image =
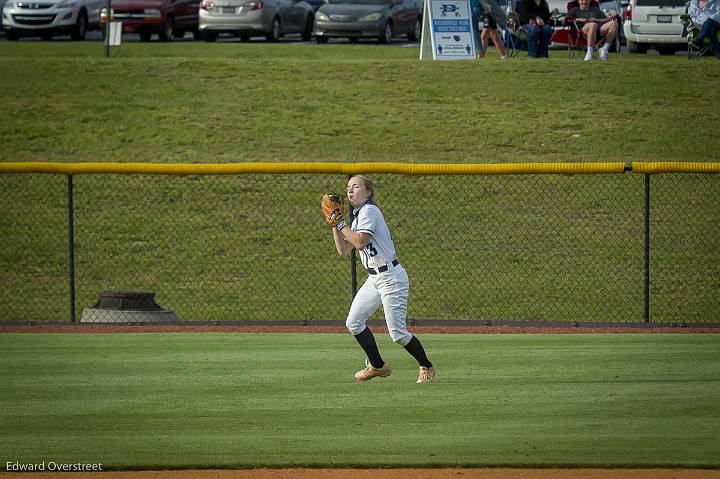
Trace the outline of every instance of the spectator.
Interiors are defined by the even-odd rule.
[[[534,58],[548,58],[548,50],[553,30],[550,24],[550,12],[548,4],[546,0],[521,0],[519,15],[520,23],[526,31],[528,35],[528,56]]]
[[[700,30],[699,34],[693,39],[693,45],[698,48],[702,48],[705,42],[705,38],[709,36],[711,43],[713,54],[720,59],[720,42],[718,39],[718,33],[720,30],[720,0],[691,0],[688,13],[693,22]]]
[[[594,47],[599,35],[605,38],[605,43],[600,51],[600,60],[605,62],[608,58],[608,51],[618,32],[618,23],[616,19],[617,14],[614,14],[609,17],[604,14],[600,8],[595,6],[590,7],[590,0],[579,0],[579,7],[572,8],[568,13],[568,17],[574,18],[579,25],[582,25],[582,30],[587,39],[587,52],[584,61],[591,61],[594,53]]]
[[[472,29],[475,49],[477,59],[480,58],[481,51],[482,51],[480,43],[480,29],[479,24],[482,17],[481,14],[483,10],[480,4],[480,0],[470,0]]]
[[[477,58],[483,58],[489,45],[489,37],[492,36],[493,42],[501,59],[505,60],[507,57],[506,51],[497,29],[497,23],[488,12],[484,12],[484,27],[480,35],[482,50],[477,56]]]

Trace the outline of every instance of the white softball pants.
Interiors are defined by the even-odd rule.
[[[358,291],[351,305],[346,324],[347,329],[354,335],[362,333],[366,328],[367,321],[382,304],[389,334],[394,342],[406,346],[413,337],[407,330],[407,308],[409,289],[409,278],[403,267],[399,265],[385,272],[374,275],[369,275],[367,280]]]

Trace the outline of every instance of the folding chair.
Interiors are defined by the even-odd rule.
[[[706,37],[704,44],[698,48],[692,41],[700,34],[700,29],[693,21],[689,14],[689,10],[690,2],[687,2],[685,6],[685,10],[683,14],[681,14],[680,19],[683,25],[682,36],[687,38],[687,55],[689,60],[698,60],[708,52],[711,48],[710,39]]]
[[[508,9],[506,26],[503,32],[503,40],[508,53],[507,54],[509,58],[517,57],[520,50],[527,51],[528,46],[527,44],[528,36],[527,31],[520,25],[518,11],[520,2],[518,0],[513,7]],[[513,0],[509,0],[507,4],[512,5]]]
[[[577,22],[575,18],[569,16],[569,13],[564,19],[564,27],[566,30],[568,42],[568,55],[569,59],[578,59],[588,47],[588,39],[583,29],[583,24]],[[593,55],[596,60],[599,50],[605,42],[605,38],[600,34],[598,29],[598,35],[593,46],[594,51]],[[579,7],[579,2],[576,0],[571,0],[567,5],[567,12],[569,12],[575,7]],[[590,7],[599,7],[599,0],[591,0]]]

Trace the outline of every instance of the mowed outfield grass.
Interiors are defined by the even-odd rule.
[[[282,467],[297,466],[479,466],[720,467],[720,342],[717,335],[688,334],[570,335],[426,335],[422,338],[439,371],[434,385],[415,385],[417,370],[410,357],[385,336],[378,336],[379,346],[395,372],[388,379],[357,383],[351,374],[363,364],[360,350],[348,334],[162,334],[0,334],[0,449],[2,462],[101,462],[105,469]]]
[[[240,43],[125,44],[106,61],[99,43],[0,42],[0,80],[4,93],[0,108],[0,161],[154,161],[158,162],[335,161],[470,162],[719,161],[715,131],[720,123],[720,98],[713,94],[720,79],[720,66],[714,57],[691,63],[681,56],[611,55],[610,62],[586,64],[568,59],[565,50],[554,51],[547,62],[523,58],[503,62],[491,56],[483,61],[419,62],[417,48],[390,48],[373,45],[339,45]]]

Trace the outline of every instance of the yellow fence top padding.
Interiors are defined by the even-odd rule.
[[[193,175],[283,174],[343,174],[347,175],[361,173],[419,175],[496,175],[519,174],[597,174],[620,173],[624,171],[625,164],[621,162],[605,163],[528,163],[506,164],[435,164],[391,163],[239,163],[221,164],[166,164],[144,163],[63,163],[41,162],[17,162],[13,163],[0,163],[0,173],[38,173],[72,175],[95,174]]]
[[[599,174],[622,173],[626,165],[621,162],[589,163],[524,163],[502,164],[431,164],[370,162],[358,163],[307,163],[303,162],[285,163],[172,164],[142,163],[65,163],[43,162],[9,162],[0,164],[0,174],[38,173],[72,175],[95,174],[191,175],[289,174],[342,174],[347,175],[361,173],[376,174],[431,175],[502,175],[525,174]],[[720,163],[704,162],[632,162],[632,172],[640,174],[681,173],[696,173],[701,174],[720,173]]]
[[[632,169],[634,173],[643,174],[676,173],[700,173],[704,174],[711,173],[720,173],[720,163],[702,162],[632,162]]]

